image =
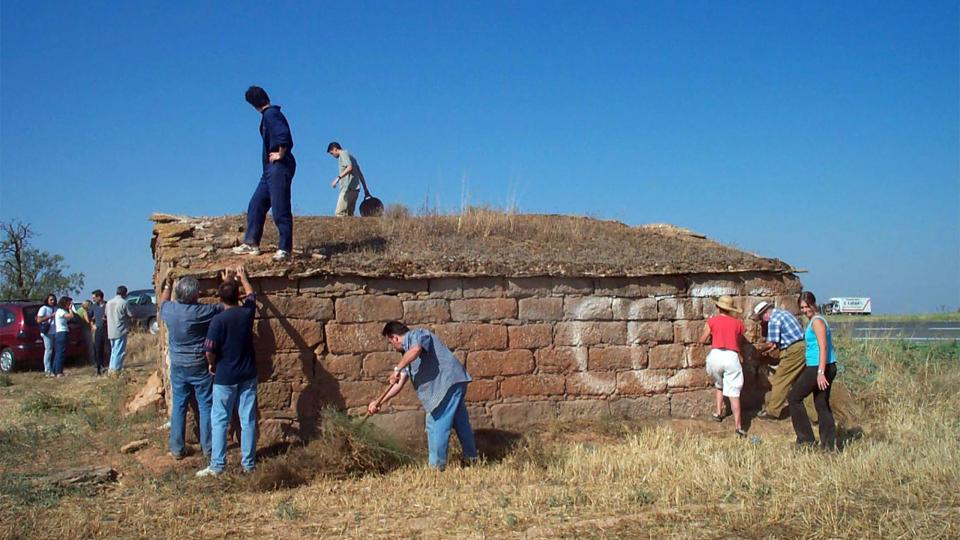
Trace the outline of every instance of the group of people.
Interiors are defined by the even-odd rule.
[[[257,424],[256,420],[258,375],[255,360],[253,330],[256,306],[255,293],[244,268],[240,267],[221,272],[222,283],[218,287],[219,304],[199,303],[199,282],[193,277],[164,280],[159,300],[160,318],[167,328],[172,402],[169,442],[169,454],[178,461],[186,455],[185,435],[187,410],[192,399],[196,400],[200,447],[210,463],[195,474],[199,477],[216,476],[225,471],[228,430],[235,410],[239,416],[241,463],[243,472],[252,472],[256,465]],[[457,432],[466,461],[475,461],[478,455],[466,408],[466,387],[471,378],[464,367],[436,335],[426,329],[411,330],[397,320],[385,324],[382,334],[403,356],[394,368],[388,389],[381,399],[369,403],[368,414],[375,414],[411,380],[427,413],[426,420],[430,466],[442,470],[446,465],[450,432]]]
[[[259,129],[262,139],[261,155],[263,172],[248,205],[244,243],[234,248],[236,254],[258,255],[267,213],[270,210],[279,236],[278,249],[272,258],[276,261],[284,261],[291,257],[293,245],[293,221],[291,195],[291,184],[296,171],[296,161],[292,152],[294,142],[289,124],[279,105],[272,104],[265,90],[257,86],[251,86],[245,93],[245,100],[262,115]],[[331,187],[340,189],[335,212],[336,216],[353,216],[361,184],[367,197],[369,193],[364,176],[355,157],[336,142],[330,142],[326,152],[338,160],[339,172],[331,183]]]
[[[108,374],[117,375],[122,371],[126,352],[126,344],[132,320],[132,314],[126,300],[128,289],[121,285],[116,289],[116,296],[109,301],[104,301],[104,293],[99,289],[93,291],[91,298],[77,305],[69,295],[58,298],[53,294],[48,294],[36,317],[44,347],[43,361],[45,377],[64,377],[63,367],[69,345],[69,321],[79,320],[87,359],[94,366],[96,375]]]
[[[836,426],[830,403],[830,390],[837,373],[837,359],[830,328],[825,318],[820,315],[815,295],[805,290],[800,296],[798,308],[808,321],[805,328],[791,311],[775,308],[771,302],[762,301],[755,306],[751,316],[765,326],[765,343],[758,350],[759,354],[768,356],[778,350],[778,361],[770,381],[771,389],[757,418],[778,419],[786,402],[799,445],[814,446],[816,441],[811,424],[811,418],[818,423],[821,448],[831,450],[836,449]],[[724,398],[729,399],[737,436],[744,436],[740,398],[743,385],[743,373],[740,360],[741,348],[745,342],[745,325],[737,316],[741,311],[729,296],[721,296],[715,303],[720,313],[708,320],[698,342],[701,346],[711,340],[711,350],[706,357],[706,370],[716,387],[714,420],[724,420]],[[805,399],[812,394],[813,411],[805,405]]]

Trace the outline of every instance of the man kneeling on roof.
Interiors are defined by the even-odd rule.
[[[472,380],[464,367],[438,337],[427,329],[419,328],[412,330],[400,322],[392,321],[385,325],[382,333],[403,356],[390,378],[391,386],[382,400],[375,400],[368,405],[368,413],[373,414],[379,412],[381,406],[399,393],[409,378],[426,412],[426,430],[428,441],[430,467],[443,471],[446,466],[450,432],[455,429],[465,460],[472,462],[479,458],[465,403],[467,384]]]

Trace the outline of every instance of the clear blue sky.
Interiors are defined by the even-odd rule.
[[[0,87],[2,135],[0,218],[28,220],[40,234],[38,246],[64,255],[71,269],[87,273],[87,289],[148,286],[151,276],[149,213],[157,211],[201,215],[243,212],[260,173],[259,115],[242,100],[247,85],[263,85],[291,121],[299,166],[294,183],[294,210],[300,214],[332,214],[335,161],[323,151],[335,139],[357,155],[376,195],[388,202],[455,210],[466,185],[470,203],[502,206],[515,202],[523,212],[582,214],[634,223],[667,222],[690,228],[723,242],[808,269],[801,279],[820,296],[870,295],[878,312],[930,311],[960,307],[960,113],[958,109],[958,10],[956,2],[363,2],[318,3],[208,2],[2,2]]]

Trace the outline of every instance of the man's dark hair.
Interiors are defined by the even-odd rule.
[[[394,335],[401,336],[409,332],[409,328],[401,322],[397,321],[389,321],[384,327],[382,331],[382,336],[387,337]]]
[[[258,86],[250,86],[245,93],[245,100],[254,107],[259,109],[269,104],[270,100],[265,90]]]
[[[233,305],[237,305],[239,298],[239,289],[240,285],[236,281],[230,280],[221,284],[218,289],[218,295],[223,303]]]
[[[342,149],[341,145],[337,142],[332,142],[328,144],[327,150],[328,154],[330,152],[334,149],[342,150]]]
[[[120,285],[122,286],[118,286],[116,290],[116,294],[122,297],[124,297],[127,295],[128,291],[127,287]]]
[[[101,298],[101,300],[104,296],[103,290],[97,289],[92,292],[92,296],[97,296]]]

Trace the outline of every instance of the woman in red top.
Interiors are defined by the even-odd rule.
[[[743,385],[743,374],[739,356],[741,341],[745,332],[745,327],[742,321],[732,315],[742,311],[733,305],[733,299],[728,296],[721,296],[715,303],[721,313],[709,319],[699,340],[699,345],[703,346],[712,335],[712,348],[706,359],[706,371],[715,383],[716,393],[716,412],[711,416],[719,423],[723,418],[723,397],[729,398],[736,428],[736,434],[742,438],[747,433],[742,429],[741,418],[740,396]]]

